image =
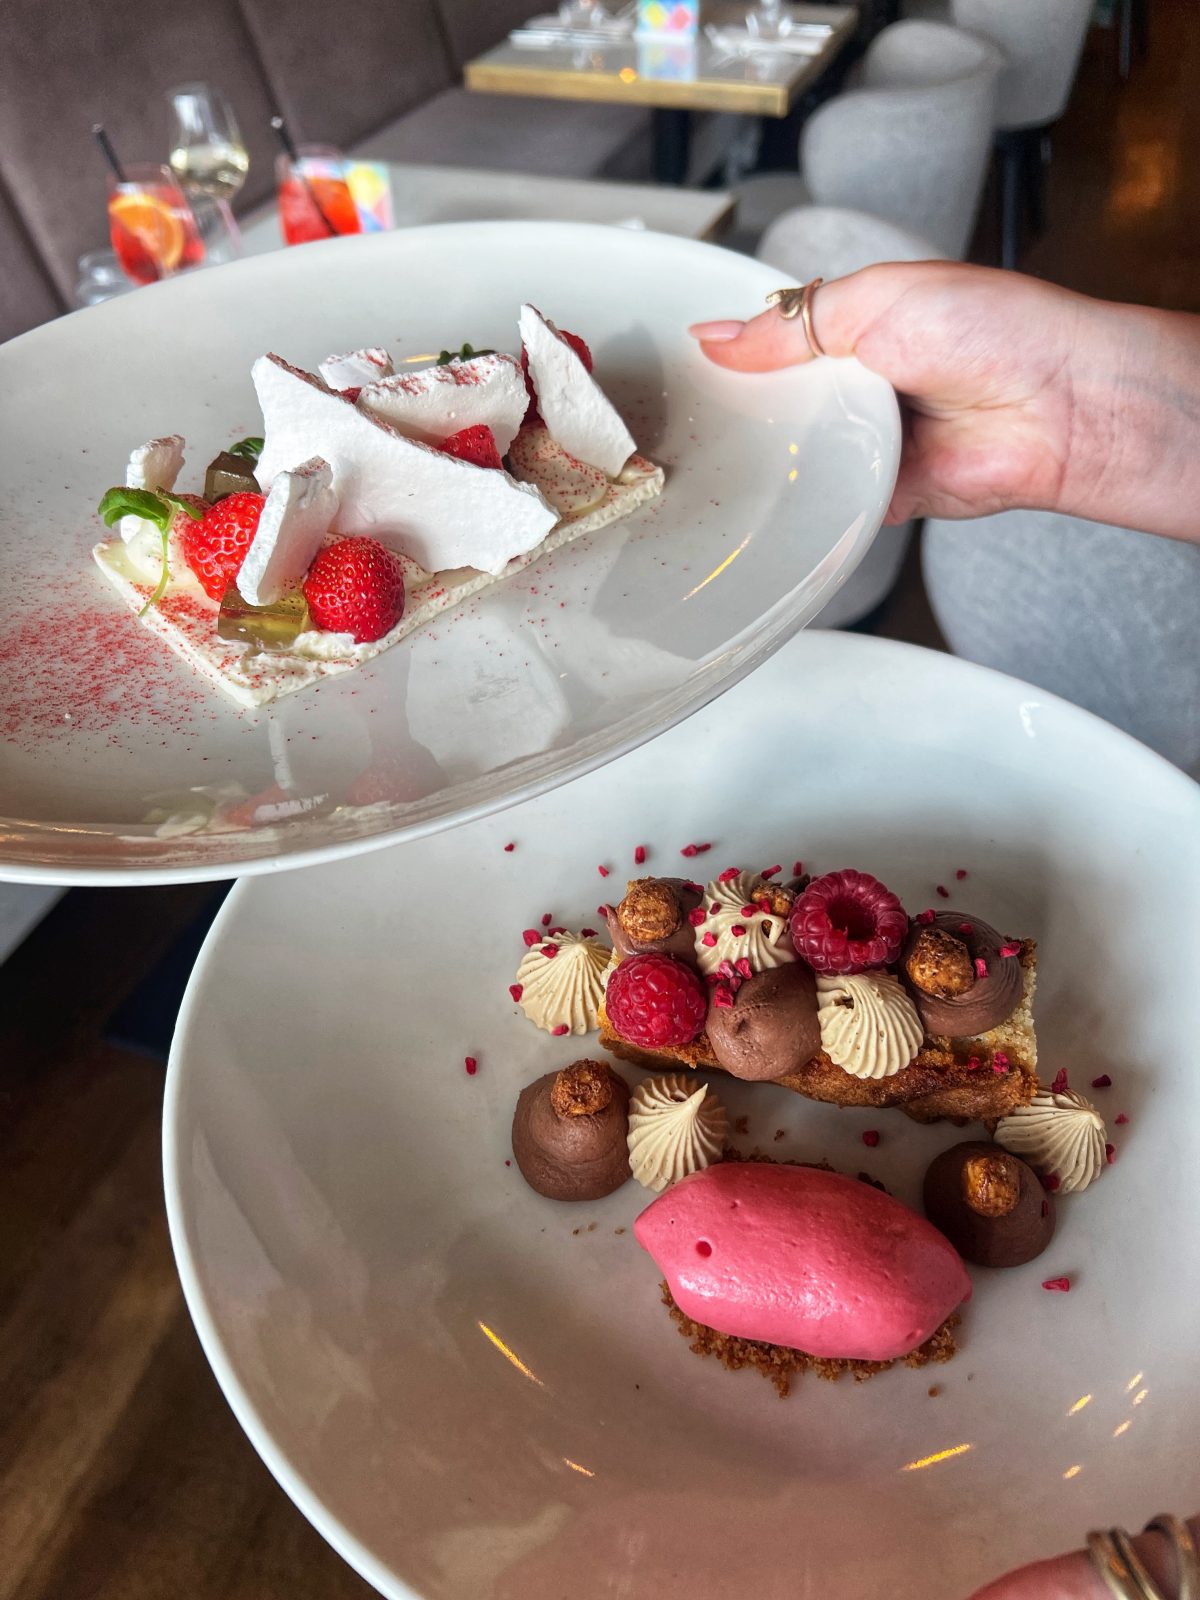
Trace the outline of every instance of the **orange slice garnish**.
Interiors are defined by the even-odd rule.
[[[113,219],[136,238],[163,272],[172,272],[178,265],[185,247],[185,235],[182,221],[168,204],[148,192],[117,194],[110,200],[110,213]]]

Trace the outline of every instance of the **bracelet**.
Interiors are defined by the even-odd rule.
[[[1123,1529],[1114,1528],[1106,1532],[1094,1531],[1087,1536],[1088,1553],[1093,1566],[1102,1578],[1113,1600],[1170,1600],[1157,1585],[1134,1548],[1129,1536]],[[1146,1523],[1145,1532],[1155,1531],[1164,1535],[1173,1547],[1178,1591],[1176,1600],[1200,1600],[1200,1562],[1195,1544],[1187,1527],[1180,1519],[1170,1514],[1159,1514]]]

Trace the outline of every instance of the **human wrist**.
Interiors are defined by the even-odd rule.
[[[1071,443],[1056,504],[1048,509],[1182,539],[1200,538],[1200,452],[1196,445],[1196,424],[1200,414],[1200,317],[1120,304],[1086,302],[1070,358]]]

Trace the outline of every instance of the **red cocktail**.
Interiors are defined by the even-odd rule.
[[[108,203],[111,242],[123,272],[135,284],[147,284],[204,262],[205,250],[191,208],[168,167],[148,164],[125,167],[123,181],[110,180]]]
[[[361,232],[361,222],[345,176],[345,164],[338,151],[325,147],[301,146],[297,163],[281,153],[277,161],[278,195],[282,233],[287,245]]]

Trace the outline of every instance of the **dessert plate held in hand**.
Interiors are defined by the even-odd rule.
[[[180,1019],[165,1110],[166,1183],[174,1243],[191,1311],[223,1388],[261,1454],[309,1518],[383,1594],[410,1600],[554,1600],[571,1593],[657,1595],[793,1600],[797,1594],[961,1599],[1005,1568],[1080,1542],[1086,1530],[1198,1504],[1195,1300],[1200,1232],[1190,1133],[1200,1115],[1200,1084],[1180,1044],[1200,1032],[1200,1000],[1187,963],[1169,956],[1200,895],[1200,790],[1114,729],[1031,688],[947,657],[864,638],[805,633],[715,705],[621,761],[506,815],[375,857],[242,886],[231,896],[198,966]],[[976,1268],[952,1363],[829,1385],[807,1374],[786,1403],[754,1372],[730,1373],[691,1354],[658,1299],[659,1273],[630,1230],[653,1194],[629,1181],[602,1200],[565,1204],[534,1194],[510,1162],[513,1109],[525,1085],[599,1048],[595,1036],[551,1036],[509,999],[527,928],[597,926],[596,901],[613,899],[628,877],[778,861],[783,840],[808,867],[873,871],[909,905],[956,907],[1039,940],[1039,1072],[1047,1083],[1061,1072],[1102,1106],[1116,1154],[1086,1193],[1060,1196],[1057,1233],[1040,1258],[1003,1270]],[[773,1085],[712,1076],[741,1148],[871,1174],[916,1208],[931,1157],[984,1129],[918,1125],[897,1113],[819,1105]],[[680,860],[681,847],[712,841],[701,861]]]
[[[330,242],[184,277],[41,328],[0,350],[4,495],[0,508],[0,876],[66,882],[200,879],[325,859],[458,823],[550,787],[635,745],[719,693],[812,617],[864,554],[888,502],[900,446],[895,398],[885,383],[850,360],[746,378],[712,368],[685,333],[688,322],[724,311],[754,313],[778,281],[773,271],[737,255],[686,241],[574,224],[461,224]],[[226,702],[141,626],[92,564],[97,501],[144,442],[180,434],[188,444],[180,491],[199,488],[205,463],[239,437],[263,432],[250,367],[270,350],[312,372],[330,353],[384,345],[395,359],[427,364],[442,349],[514,349],[516,309],[532,301],[590,345],[597,377],[642,451],[666,470],[662,495],[504,578],[357,670],[255,711]]]

